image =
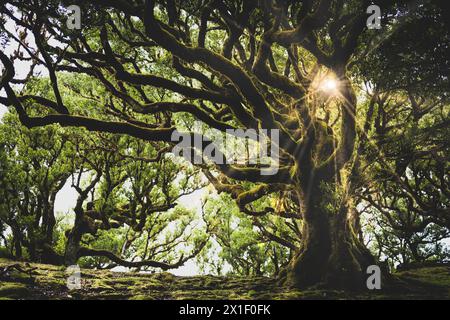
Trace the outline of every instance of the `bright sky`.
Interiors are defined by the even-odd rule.
[[[4,106],[0,105],[0,122],[1,120],[2,119],[4,114],[7,112],[7,108]]]

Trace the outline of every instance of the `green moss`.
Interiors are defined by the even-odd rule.
[[[131,300],[155,300],[155,298],[151,296],[143,295],[135,295],[137,296],[132,296],[128,299]]]
[[[14,283],[2,282],[4,283],[0,283],[0,297],[4,298],[17,299],[24,299],[30,296],[30,291],[27,287],[26,285],[19,283]]]
[[[106,291],[110,290],[113,291],[116,289],[112,286],[107,284],[106,281],[105,281],[101,279],[95,279],[91,281],[86,281],[84,286],[86,290],[102,291]]]
[[[177,290],[169,293],[172,299],[181,300],[191,299],[196,300],[215,300],[234,299],[242,299],[243,296],[232,292],[227,290],[207,290],[181,291]]]
[[[254,297],[252,296],[256,296],[259,294],[254,290],[250,290],[248,293],[248,295]]]
[[[28,275],[13,272],[8,279],[0,281],[0,299],[24,299],[28,298],[57,299],[120,299],[143,300],[182,299],[201,299],[212,300],[235,299],[379,299],[427,299],[431,298],[450,299],[450,267],[430,267],[400,272],[393,276],[397,281],[397,286],[391,290],[363,292],[358,294],[331,290],[299,290],[280,287],[274,279],[259,277],[222,277],[210,276],[178,277],[166,272],[153,274],[143,273],[120,273],[103,270],[95,270],[81,269],[83,289],[69,291],[66,286],[67,276],[63,267],[58,267],[41,264],[32,264],[24,267],[37,267],[32,275],[33,283],[29,282]],[[0,259],[0,266],[12,265],[18,262]]]
[[[0,257],[3,258],[8,259],[12,258],[12,256],[10,252],[4,247],[0,247]]]
[[[171,282],[176,278],[173,274],[167,272],[163,272],[153,275],[153,277],[154,277],[158,280],[164,283]]]
[[[4,257],[0,257],[0,265],[8,264],[11,263],[11,260],[8,259]]]
[[[423,268],[406,271],[398,273],[399,277],[418,279],[416,280],[422,281],[439,286],[450,287],[450,267],[429,267],[427,268]]]

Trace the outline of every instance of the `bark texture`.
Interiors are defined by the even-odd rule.
[[[299,251],[291,262],[283,278],[284,284],[300,288],[304,288],[314,286],[356,290],[364,289],[366,285],[366,270],[368,265],[375,264],[375,260],[360,240],[358,232],[355,227],[352,203],[348,200],[337,203],[332,194],[324,189],[324,181],[316,180],[314,185],[309,187],[309,192],[303,194],[301,207],[303,216],[302,245]]]

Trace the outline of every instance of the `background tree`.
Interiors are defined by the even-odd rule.
[[[444,18],[445,10],[442,2],[436,1],[414,6],[402,13],[401,22],[393,25],[387,41],[380,42],[373,52],[362,57],[363,62],[359,68],[362,75],[368,83],[368,103],[366,107],[366,118],[364,126],[368,140],[373,141],[361,150],[366,160],[365,182],[359,193],[365,205],[360,209],[369,211],[366,215],[371,229],[375,231],[374,244],[378,253],[387,257],[392,265],[399,263],[406,265],[412,262],[421,262],[427,260],[448,260],[448,250],[442,239],[448,238],[449,199],[448,158],[449,79],[448,75],[450,30]]]
[[[104,137],[92,145],[84,145],[79,154],[82,164],[77,166],[78,170],[74,185],[79,194],[75,210],[75,224],[69,234],[69,241],[66,250],[67,263],[74,263],[81,257],[101,257],[104,265],[110,260],[116,265],[146,269],[150,267],[161,268],[165,270],[179,267],[199,253],[208,241],[208,237],[201,228],[196,229],[196,221],[195,214],[177,205],[177,201],[182,197],[190,194],[202,186],[197,177],[197,171],[188,169],[180,173],[179,166],[170,159],[164,159],[150,146],[129,138],[116,136],[108,139]],[[126,230],[122,245],[111,250],[82,245],[83,235],[91,235],[86,240],[92,242],[100,235],[111,232],[119,227]],[[89,170],[94,172],[90,182],[81,187],[84,164],[88,164]],[[76,239],[71,249],[71,236]],[[127,150],[125,155],[120,150]],[[101,161],[99,165],[94,161]]]
[[[16,258],[22,258],[22,246],[26,247],[29,258],[33,260],[51,263],[59,263],[57,255],[52,248],[54,241],[54,230],[56,223],[55,211],[54,207],[57,193],[60,191],[71,174],[71,170],[64,157],[68,157],[67,138],[56,126],[52,126],[35,130],[21,130],[16,116],[9,115],[3,118],[4,123],[0,128],[0,135],[1,143],[8,154],[4,162],[5,168],[2,178],[2,198],[0,202],[2,206],[2,220],[12,231]]]
[[[448,162],[447,157],[448,151],[448,116],[450,110],[444,94],[437,97],[419,96],[420,91],[405,91],[401,94],[397,92],[387,91],[381,92],[377,90],[369,109],[375,119],[374,128],[368,128],[373,144],[365,150],[371,162],[366,162],[366,179],[363,189],[359,192],[361,199],[367,204],[363,207],[375,233],[376,245],[381,253],[389,257],[391,262],[396,261],[406,265],[411,262],[422,262],[429,259],[438,260],[448,260],[448,253],[441,240],[448,238],[449,224],[449,197]]]
[[[0,58],[5,68],[1,83],[7,94],[2,103],[13,106],[24,126],[33,127],[54,124],[86,128],[91,131],[121,134],[167,146],[172,145],[172,134],[182,127],[179,113],[186,114],[221,132],[231,128],[279,130],[280,141],[277,146],[280,150],[279,169],[275,175],[261,175],[262,166],[222,164],[202,166],[205,174],[218,191],[230,193],[241,211],[257,219],[264,215],[278,215],[287,219],[301,219],[301,242],[288,267],[281,275],[286,284],[302,287],[322,283],[333,287],[364,288],[365,268],[376,261],[363,244],[360,235],[356,191],[359,186],[362,147],[368,142],[359,121],[364,101],[358,100],[361,80],[357,77],[357,67],[364,63],[360,56],[373,54],[373,49],[364,47],[368,37],[379,40],[376,34],[366,31],[366,9],[371,2],[330,0],[314,1],[130,1],[109,1],[81,1],[84,23],[81,31],[69,31],[65,25],[65,10],[55,1],[40,3],[8,1],[9,6],[1,6],[1,12],[20,29],[21,37],[4,30],[5,36],[15,41],[19,48],[11,58],[0,52]],[[30,102],[49,111],[45,116],[32,115],[24,103],[25,98],[12,85],[22,81],[16,78],[13,61],[30,60],[47,70],[52,86],[53,96],[30,97]],[[61,92],[60,76],[65,73],[86,75],[98,83],[103,94],[87,93],[96,107],[85,111],[68,104]],[[381,1],[385,16],[386,29],[390,31],[411,13],[423,9],[424,5],[408,8],[402,2]],[[277,211],[269,205],[257,211],[253,203],[281,192],[297,204]],[[437,40],[433,45],[442,45],[444,52],[449,46]],[[189,131],[191,136],[199,136],[196,132]],[[391,40],[392,45],[398,48],[399,44]],[[424,34],[434,30],[426,27]],[[368,126],[375,120],[369,117]],[[440,18],[440,9],[434,6]],[[440,66],[440,59],[433,66]]]
[[[223,193],[214,198],[208,195],[208,201],[203,205],[204,214],[203,218],[209,226],[209,232],[212,240],[197,259],[200,266],[204,272],[210,272],[220,275],[263,276],[277,276],[282,268],[287,265],[291,256],[297,249],[299,238],[295,232],[299,229],[293,220],[290,230],[284,222],[283,218],[272,216],[261,219],[255,219],[241,212],[228,194]],[[259,207],[263,208],[268,204],[260,204]]]
[[[149,144],[145,144],[135,139],[104,134],[89,134],[81,129],[63,129],[56,126],[28,129],[20,127],[16,114],[6,114],[0,127],[2,150],[2,198],[0,202],[2,210],[1,221],[12,232],[12,245],[16,258],[22,258],[22,246],[27,249],[26,256],[29,260],[57,264],[75,264],[82,257],[104,257],[97,259],[84,260],[83,265],[90,266],[112,267],[116,265],[135,266],[141,268],[156,267],[166,269],[179,267],[199,253],[207,241],[207,237],[201,228],[194,228],[195,214],[176,205],[179,199],[193,192],[202,186],[198,179],[198,170],[188,168],[180,173],[178,164],[162,157],[163,153]],[[67,230],[57,224],[55,205],[56,194],[69,182],[78,195],[74,210],[74,223],[66,223]],[[95,90],[93,84],[85,79],[84,86],[76,94],[65,98],[85,110],[90,108],[84,92]],[[39,92],[45,95],[49,90],[47,78],[42,78],[22,90],[27,97]],[[67,87],[76,87],[80,79],[64,78]]]

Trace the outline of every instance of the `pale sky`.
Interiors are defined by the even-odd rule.
[[[2,119],[4,114],[7,112],[7,108],[5,106],[1,105],[0,106],[0,122],[1,120]]]

